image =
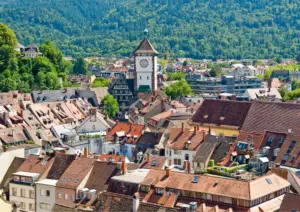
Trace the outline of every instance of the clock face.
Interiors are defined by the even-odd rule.
[[[149,64],[147,60],[146,59],[142,59],[140,62],[141,67],[146,68],[148,65]]]

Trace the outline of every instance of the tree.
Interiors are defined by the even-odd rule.
[[[15,48],[17,44],[17,40],[15,35],[13,31],[7,26],[3,24],[0,24],[0,47],[1,47],[5,45],[12,48]]]
[[[16,90],[17,86],[17,85],[14,79],[10,78],[4,78],[4,79],[0,81],[0,85],[2,93],[3,92],[7,92],[11,90]]]
[[[110,117],[111,118],[115,117],[119,110],[119,105],[117,101],[112,95],[109,94],[107,95],[102,99],[101,103],[103,106],[102,105],[102,110],[103,114],[104,114]]]
[[[83,57],[78,57],[75,62],[73,69],[73,74],[86,74],[87,72],[87,63],[84,59]]]
[[[183,96],[192,95],[192,91],[191,88],[186,81],[182,80],[178,82],[176,82],[166,88],[166,95],[170,97],[172,98],[170,99],[175,99],[180,96]]]
[[[298,89],[291,91],[287,93],[286,94],[283,98],[284,101],[291,100],[296,99],[294,98],[299,98],[300,96],[300,90],[298,87]]]
[[[187,66],[188,64],[189,63],[185,60],[183,63],[183,66]]]
[[[300,52],[299,52],[296,57],[296,60],[299,64],[300,62]]]
[[[180,71],[175,71],[177,72],[169,73],[167,75],[167,79],[168,81],[177,80],[184,80],[185,78],[185,77],[184,73]]]
[[[282,61],[282,60],[281,56],[278,56],[274,59],[276,63],[280,64]]]
[[[91,87],[94,87],[92,88],[97,87],[107,87],[109,85],[110,81],[111,80],[106,79],[101,77],[102,78],[97,78],[93,83]]]
[[[280,94],[283,99],[285,95],[289,92],[287,88],[285,87],[280,87],[278,90],[278,91]]]

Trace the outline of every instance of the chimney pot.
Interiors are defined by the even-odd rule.
[[[183,134],[184,128],[184,123],[182,123],[182,130],[181,130]]]
[[[167,167],[165,168],[166,172],[166,176],[169,177],[170,175],[170,173],[171,171],[169,167]]]
[[[87,158],[88,156],[88,147],[84,147],[84,157]]]
[[[197,126],[195,124],[194,129],[194,134],[198,133],[197,132]]]
[[[124,174],[126,173],[126,164],[125,159],[123,159],[121,165],[121,174],[125,175]]]

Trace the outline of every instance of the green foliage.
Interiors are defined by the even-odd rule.
[[[300,70],[300,63],[290,63],[292,64],[284,65],[278,64],[269,68],[265,73],[265,78],[270,78],[271,75],[274,70],[287,70],[291,71]]]
[[[300,97],[300,88],[298,88],[292,91],[287,93],[283,98],[284,101],[291,100],[295,99]]]
[[[158,61],[158,65],[159,63],[162,67],[163,71],[165,70],[167,64],[167,60],[163,59],[161,59]]]
[[[111,80],[106,79],[101,77],[102,78],[97,78],[93,83],[91,87],[94,87],[92,88],[97,87],[107,87],[109,85],[110,81]]]
[[[63,87],[80,87],[81,85],[80,84],[72,83],[68,81],[64,81],[63,83]]]
[[[85,61],[83,57],[78,57],[75,62],[73,68],[73,74],[85,74],[87,73],[87,69],[88,65],[86,61]]]
[[[230,0],[226,1],[222,0],[207,1],[203,0],[153,0],[149,1],[133,0],[103,0],[99,1],[89,0],[50,0],[46,1],[16,0],[3,5],[0,15],[1,22],[6,23],[15,30],[21,43],[41,43],[49,39],[55,42],[60,49],[66,54],[75,56],[82,55],[91,55],[106,56],[115,55],[130,56],[142,37],[142,31],[146,25],[149,30],[149,36],[155,47],[161,52],[169,52],[176,57],[186,57],[214,59],[245,58],[274,58],[279,55],[283,58],[294,58],[299,51],[300,35],[299,23],[300,15],[299,0],[280,1],[260,0]]]
[[[192,91],[191,88],[186,81],[182,80],[178,82],[176,82],[166,88],[166,95],[167,95],[173,99],[174,99],[180,96],[185,96],[192,95]]]
[[[169,81],[180,80],[184,80],[185,78],[185,77],[184,73],[180,71],[175,71],[177,72],[169,73],[167,75],[167,80]]]
[[[214,66],[210,71],[209,73],[210,77],[215,77],[219,75],[223,74],[223,72],[221,68],[217,66]]]
[[[278,90],[278,91],[280,94],[283,99],[284,97],[288,92],[288,89],[285,87],[280,87]]]
[[[35,144],[35,142],[31,140],[27,140],[26,143],[29,144]]]
[[[299,52],[296,57],[297,58],[295,58],[298,63],[300,63],[300,52]]]
[[[300,82],[296,80],[292,80],[292,82],[291,89],[294,90],[300,88]]]
[[[61,52],[55,48],[50,41],[46,41],[40,48],[44,55],[43,57],[38,57],[33,59],[24,57],[14,50],[17,41],[12,31],[4,25],[0,23],[0,44],[1,42],[0,51],[0,91],[5,92],[12,90],[19,90],[23,92],[29,92],[33,89],[59,89],[60,85],[58,82],[58,72],[63,79],[64,79],[69,68],[69,64],[63,60],[63,56]]]
[[[111,118],[115,117],[118,112],[119,108],[119,106],[117,100],[111,95],[109,94],[107,95],[102,99],[101,104],[103,105],[102,108],[102,113],[110,117]]]
[[[15,35],[11,29],[5,25],[4,24],[0,24],[0,47],[4,46],[5,45],[12,48],[15,48],[17,44],[17,40]]]

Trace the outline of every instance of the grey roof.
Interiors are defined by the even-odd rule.
[[[32,92],[32,96],[33,102],[37,103],[40,102],[49,102],[62,101],[75,98],[75,89],[68,89],[64,90],[52,90],[34,91]]]
[[[204,142],[204,143],[200,145],[200,147],[195,156],[193,160],[193,162],[201,163],[205,163],[208,159],[209,155],[211,154],[214,149],[214,147],[217,145],[214,143]]]

